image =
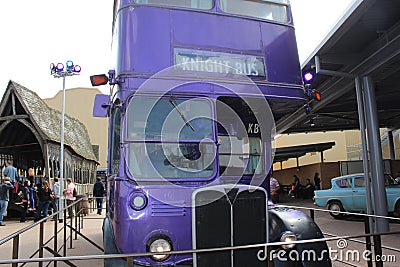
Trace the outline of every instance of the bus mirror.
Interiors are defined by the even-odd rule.
[[[96,75],[90,76],[90,79],[92,86],[98,86],[107,84],[109,80],[107,76],[104,74],[99,74],[101,75]]]
[[[107,117],[108,113],[108,110],[110,106],[109,101],[110,97],[109,95],[101,94],[97,94],[95,97],[94,105],[93,110],[93,116],[96,117]]]

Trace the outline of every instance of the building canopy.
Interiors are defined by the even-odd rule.
[[[0,103],[0,162],[3,166],[6,160],[13,160],[14,166],[21,171],[25,171],[30,167],[44,170],[45,175],[49,177],[54,177],[58,174],[60,153],[61,131],[61,112],[51,108],[34,92],[19,84],[13,81],[10,81]],[[92,148],[86,127],[81,122],[67,115],[65,117],[65,155],[66,177],[89,181],[95,174],[96,167],[98,163]]]

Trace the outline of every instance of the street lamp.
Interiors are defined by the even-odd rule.
[[[60,161],[60,184],[61,200],[59,204],[59,210],[62,210],[64,207],[63,195],[64,185],[64,129],[65,107],[65,78],[68,76],[79,75],[81,68],[79,65],[74,65],[72,61],[68,59],[65,69],[62,63],[53,64],[55,63],[50,64],[51,75],[55,78],[63,78],[62,99],[61,125],[61,138]],[[63,218],[63,211],[61,214],[61,218]]]

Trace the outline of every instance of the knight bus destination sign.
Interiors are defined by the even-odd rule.
[[[256,77],[266,77],[265,71],[264,58],[259,56],[218,52],[187,49],[186,49],[174,48],[175,70],[186,71],[194,71],[227,74],[241,74]]]

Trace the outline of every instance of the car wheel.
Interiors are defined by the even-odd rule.
[[[336,219],[342,218],[345,216],[339,212],[341,212],[345,211],[341,203],[337,201],[333,201],[335,202],[330,202],[328,205],[329,214]]]
[[[400,217],[400,201],[397,201],[395,205],[394,211],[393,214],[395,217]]]

